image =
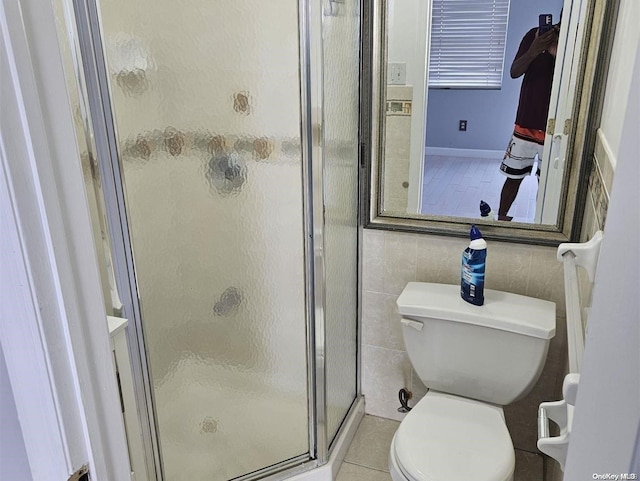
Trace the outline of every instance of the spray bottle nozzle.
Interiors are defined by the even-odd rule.
[[[491,208],[489,204],[482,200],[480,202],[480,213],[482,217],[486,217],[490,215],[491,211]]]
[[[477,227],[476,225],[472,225],[470,232],[470,240],[474,240],[481,239],[482,237],[482,235],[480,231]]]

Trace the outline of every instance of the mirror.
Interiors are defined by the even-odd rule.
[[[555,244],[576,239],[582,212],[580,202],[585,190],[583,159],[589,158],[589,134],[593,129],[594,108],[601,94],[585,95],[597,83],[603,69],[600,49],[606,10],[595,6],[606,3],[600,0],[454,0],[378,0],[369,13],[371,31],[364,34],[365,64],[369,60],[370,92],[363,92],[365,98],[373,99],[368,109],[370,126],[369,152],[371,156],[367,227],[460,235],[467,235],[469,223],[484,225],[483,232],[491,238],[542,244]],[[529,102],[539,111],[543,103],[542,125],[535,142],[522,142],[523,131],[513,136],[523,77],[511,78],[511,65],[527,34],[535,35],[541,14],[551,14],[556,25],[562,10],[562,23],[557,29],[557,46],[539,55],[546,56],[550,87],[545,100]],[[525,178],[516,181],[517,194],[509,210],[508,200],[514,176]],[[484,218],[479,207],[483,200],[493,212]],[[507,145],[512,154],[503,164]],[[531,161],[519,159],[526,150]],[[503,215],[497,220],[502,203]],[[534,175],[524,175],[529,168]]]

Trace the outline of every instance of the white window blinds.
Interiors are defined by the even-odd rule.
[[[433,0],[431,39],[429,69],[429,88],[501,88],[509,7],[509,0]]]

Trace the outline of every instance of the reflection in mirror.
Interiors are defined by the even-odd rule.
[[[466,222],[481,218],[480,203],[484,200],[493,211],[484,219],[497,219],[502,197],[503,219],[520,223],[556,225],[566,182],[565,161],[576,92],[576,83],[587,0],[455,0],[388,0],[382,10],[387,34],[381,40],[381,67],[382,71],[380,116],[379,215],[394,217],[421,218],[453,217]],[[553,24],[558,24],[564,7],[562,27],[537,40],[529,53],[525,53],[537,35],[541,14],[551,14]],[[522,132],[512,139],[517,114],[518,123],[526,116],[525,105],[536,112],[534,123],[520,126],[536,130],[535,140],[522,142],[530,133]],[[520,60],[513,77],[510,71],[516,55]],[[508,177],[517,179],[509,181],[504,196],[502,190]],[[508,149],[513,157],[502,163]],[[553,35],[557,43],[542,41]],[[509,206],[509,193],[516,198]],[[535,175],[540,168],[539,181]]]

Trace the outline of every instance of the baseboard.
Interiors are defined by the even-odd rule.
[[[306,472],[296,475],[288,479],[288,481],[331,481],[335,479],[358,428],[361,421],[365,414],[365,405],[364,398],[360,397],[352,408],[350,413],[336,441],[328,462],[324,465]]]
[[[468,157],[499,160],[503,158],[505,151],[503,150],[486,150],[466,149],[454,148],[432,147],[425,147],[425,155],[451,156],[452,157]]]
[[[332,476],[332,480],[336,478],[339,470],[356,433],[361,421],[365,414],[365,404],[364,397],[361,396],[356,402],[351,411],[345,425],[336,441],[331,454],[329,463],[331,466]]]

